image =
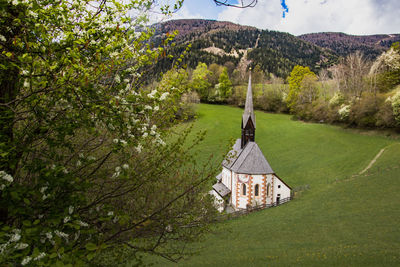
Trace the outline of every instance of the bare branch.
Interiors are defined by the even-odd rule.
[[[214,0],[217,6],[225,6],[239,8],[244,8],[255,7],[257,4],[258,0],[242,0],[238,2],[240,3],[233,3],[229,0],[224,0],[220,1],[218,0]]]

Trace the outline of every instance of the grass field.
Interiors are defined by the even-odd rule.
[[[200,243],[192,245],[197,255],[178,263],[182,266],[400,266],[400,202],[399,198],[400,182],[400,142],[394,137],[387,137],[376,133],[355,131],[327,125],[306,123],[289,120],[291,116],[256,112],[256,140],[275,172],[293,188],[309,185],[309,189],[298,194],[294,200],[279,207],[265,210],[215,225],[212,232]],[[206,138],[199,148],[199,161],[203,161],[211,154],[219,154],[226,149],[228,140],[240,138],[241,109],[223,106],[201,104],[198,110],[199,117],[194,126],[195,130],[207,129],[208,133]],[[364,175],[352,176],[362,171],[383,147],[385,151],[372,167]],[[171,263],[160,259],[150,258],[157,265],[163,266]]]

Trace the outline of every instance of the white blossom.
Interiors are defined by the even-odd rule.
[[[120,140],[120,143],[124,146],[128,145],[126,144],[128,143],[124,140]]]
[[[62,238],[63,238],[67,239],[69,236],[69,235],[65,233],[58,230],[55,230],[54,233],[58,236]]]
[[[16,242],[20,240],[21,239],[21,235],[19,233],[15,233],[11,236],[10,241],[11,242]]]
[[[107,214],[107,216],[113,216],[114,215],[113,211],[109,211]]]
[[[81,166],[81,161],[79,160],[76,162],[76,166],[79,167]]]
[[[70,221],[71,219],[71,217],[70,216],[66,216],[63,221],[65,222],[63,223],[66,223]]]
[[[157,90],[153,90],[151,93],[147,94],[147,97],[153,99],[151,98],[155,98],[154,97],[157,92]]]
[[[6,38],[2,35],[0,33],[0,39],[1,41],[6,42]]]
[[[53,237],[52,233],[50,232],[48,232],[45,234],[48,239],[51,240]]]
[[[117,144],[119,141],[119,139],[113,139],[113,143]]]
[[[148,133],[146,132],[141,136],[144,138],[146,138],[148,135]]]
[[[0,171],[0,175],[2,179],[8,181],[6,182],[12,183],[13,181],[13,177],[5,172],[4,171]]]
[[[78,220],[80,221],[77,221],[78,224],[83,227],[88,227],[89,225],[89,224],[85,222]]]
[[[115,172],[120,172],[121,170],[122,169],[118,166],[115,168]]]
[[[35,256],[34,260],[37,261],[45,257],[46,255],[47,254],[43,252],[41,253],[36,257]]]
[[[120,77],[117,73],[114,79],[116,83],[120,83],[121,81]]]
[[[25,80],[23,85],[26,89],[27,88],[31,85],[30,84],[28,81],[29,80]]]
[[[139,144],[136,148],[135,148],[138,153],[140,153],[141,152],[143,147],[141,147],[143,146]]]
[[[18,250],[22,250],[28,247],[29,245],[26,243],[19,243],[15,245],[15,249]]]
[[[47,186],[46,186],[42,187],[41,186],[40,191],[43,195],[44,193],[48,188]]]
[[[339,115],[340,115],[342,120],[348,117],[349,115],[351,106],[350,105],[346,105],[344,103],[338,111]]]
[[[22,261],[21,264],[23,266],[24,266],[29,263],[32,259],[30,256],[25,257]]]
[[[148,105],[145,105],[144,109],[147,110],[152,110],[152,107]]]
[[[112,178],[117,178],[120,174],[120,172],[115,172],[112,176]]]
[[[68,210],[69,214],[72,214],[74,210],[74,207],[73,206],[69,206]]]
[[[159,106],[155,106],[154,109],[154,111],[158,111],[159,110]]]
[[[160,97],[160,98],[158,99],[162,101],[166,99],[166,97],[170,94],[168,92],[164,92]]]
[[[124,164],[123,163],[122,168],[126,170],[129,169],[129,165],[128,164]]]

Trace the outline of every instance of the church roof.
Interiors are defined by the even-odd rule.
[[[230,193],[231,192],[224,184],[219,182],[220,183],[217,183],[213,185],[213,189],[222,197],[224,197]]]
[[[246,127],[248,121],[250,117],[253,123],[255,129],[256,127],[255,117],[254,113],[253,106],[252,89],[251,78],[251,73],[250,71],[249,77],[248,88],[247,92],[245,105],[244,112],[242,116],[242,128]]]
[[[258,145],[254,142],[248,142],[244,148],[240,149],[241,140],[237,139],[235,144],[232,149],[228,155],[233,155],[230,157],[228,156],[224,161],[222,165],[228,169],[234,171],[235,173],[248,174],[270,174],[274,173],[274,172],[266,159]]]

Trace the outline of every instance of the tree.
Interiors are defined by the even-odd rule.
[[[344,60],[343,58],[334,73],[334,77],[339,83],[340,90],[344,95],[352,97],[361,97],[362,93],[368,90],[368,85],[366,81],[366,76],[368,75],[370,68],[370,63],[366,60],[361,52],[357,51],[358,52],[348,55]]]
[[[197,91],[200,96],[201,100],[206,101],[208,101],[207,100],[209,96],[210,83],[208,81],[207,76],[211,73],[208,69],[206,64],[204,63],[199,62],[195,70],[193,71],[190,86],[190,88],[196,91]]]
[[[372,66],[370,72],[372,76],[373,82],[379,89],[381,91],[385,92],[393,89],[396,85],[400,84],[400,46],[399,42],[393,44],[391,48],[387,51],[382,53],[377,59]]]
[[[228,76],[227,68],[223,68],[223,70],[220,75],[218,80],[219,82],[217,85],[218,94],[222,100],[225,100],[232,95],[232,84]]]
[[[162,47],[153,49],[148,41],[152,32],[142,27],[147,18],[143,14],[151,8],[155,1],[143,0],[129,2],[111,1],[16,1],[0,2],[0,69],[0,127],[0,265],[61,265],[65,263],[83,265],[93,261],[101,251],[127,248],[132,259],[138,251],[154,253],[172,260],[180,258],[185,243],[196,239],[205,229],[212,216],[211,200],[206,193],[205,182],[212,177],[213,168],[196,166],[194,157],[190,150],[202,137],[190,146],[185,141],[189,131],[180,131],[176,137],[169,130],[175,123],[176,103],[183,92],[172,86],[160,86],[150,91],[145,88],[146,72],[154,62],[165,56],[164,49],[173,37],[169,36]],[[168,246],[169,241],[179,239],[175,247]]]
[[[288,79],[289,87],[289,92],[287,97],[286,100],[288,107],[292,112],[294,108],[294,107],[298,101],[299,94],[301,90],[303,79],[308,76],[316,77],[315,73],[314,73],[307,67],[296,65],[293,69]]]

